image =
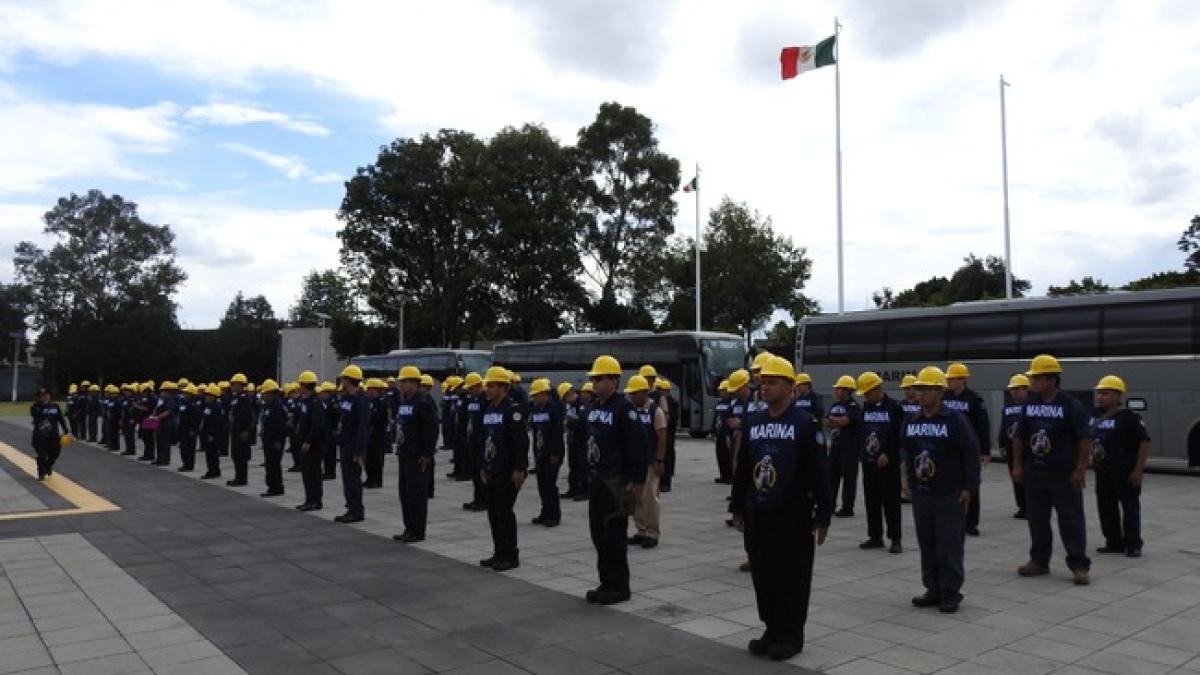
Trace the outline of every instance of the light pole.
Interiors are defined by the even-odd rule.
[[[325,358],[326,344],[326,321],[332,318],[330,315],[318,312],[316,315],[320,322],[321,334],[320,338],[321,342],[320,347],[320,358],[319,362],[320,370],[319,379],[324,379]]]
[[[11,401],[15,403],[17,400],[18,378],[18,364],[21,344],[23,337],[23,332],[14,332],[9,333],[15,340],[13,363]]]
[[[999,82],[1001,117],[1002,163],[1004,219],[1005,271],[1005,277],[1006,299],[1013,299],[1013,279],[1011,253],[1008,182],[1007,149],[1005,89],[1009,84],[1001,73]]]
[[[403,351],[405,342],[405,311],[406,297],[402,295],[398,297],[399,304],[398,327],[398,349]]]

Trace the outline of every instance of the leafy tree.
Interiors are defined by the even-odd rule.
[[[1111,287],[1101,281],[1090,276],[1084,276],[1080,282],[1073,279],[1065,286],[1049,286],[1046,294],[1050,297],[1054,297],[1097,294],[1104,294],[1111,291]]]
[[[1122,287],[1124,290],[1135,291],[1165,289],[1200,285],[1200,269],[1190,269],[1182,272],[1176,271],[1168,271],[1156,273],[1144,278],[1134,280]]]
[[[1192,219],[1189,226],[1185,229],[1177,243],[1177,246],[1180,251],[1186,254],[1185,263],[1185,268],[1189,271],[1200,271],[1200,215],[1196,215]]]
[[[325,314],[331,317],[351,317],[355,312],[357,300],[354,290],[350,283],[336,270],[312,271],[303,278],[300,296],[295,305],[289,309],[289,324],[299,327],[311,327],[320,325],[318,314]]]
[[[40,331],[37,350],[45,358],[46,382],[61,387],[70,379],[132,379],[162,372],[170,367],[172,356],[169,346],[172,332],[177,328],[171,297],[187,275],[175,264],[174,235],[168,225],[153,225],[139,218],[136,204],[117,195],[107,196],[93,189],[84,196],[74,194],[60,199],[44,217],[44,232],[58,241],[47,251],[26,240],[16,246],[14,260],[17,280],[30,289],[32,326]]]
[[[939,275],[918,283],[912,288],[896,293],[890,288],[886,287],[873,294],[873,302],[879,309],[909,307],[942,306],[961,302],[1005,298],[1005,265],[1003,259],[990,255],[981,259],[972,254],[964,258],[964,264],[948,279]],[[1013,297],[1022,297],[1033,287],[1029,281],[1013,276]]]
[[[679,162],[659,150],[652,121],[633,108],[612,102],[601,105],[595,120],[579,131],[575,154],[584,178],[584,205],[587,221],[582,233],[581,248],[586,256],[585,272],[598,289],[598,297],[587,310],[586,319],[598,330],[627,328],[636,314],[647,320],[649,299],[655,289],[646,287],[646,263],[666,248],[668,236],[672,233],[676,204],[672,198],[680,183]],[[661,283],[661,275],[649,278],[650,283]]]
[[[794,344],[796,336],[796,328],[795,324],[790,324],[781,320],[776,322],[772,328],[767,332],[765,341],[770,344]]]
[[[20,333],[22,337],[22,346],[20,358],[23,359],[28,347],[25,335],[27,331],[27,321],[31,308],[31,301],[29,289],[21,284],[6,284],[0,283],[0,345],[5,345],[13,333]],[[8,355],[6,348],[1,354]]]
[[[217,329],[216,342],[221,348],[215,361],[225,364],[224,370],[229,371],[222,379],[229,377],[235,371],[244,373],[254,382],[273,376],[276,370],[276,353],[278,342],[278,328],[283,324],[275,317],[272,307],[263,295],[247,297],[239,290],[228,307]]]

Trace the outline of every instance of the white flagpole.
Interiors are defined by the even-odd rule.
[[[836,151],[837,211],[837,253],[838,275],[838,314],[844,313],[844,262],[843,239],[842,176],[841,128],[840,117],[840,23],[835,16],[835,117]]]
[[[999,82],[1001,118],[1002,154],[1003,196],[1004,212],[1005,277],[1006,291],[1006,298],[1011,300],[1013,296],[1013,280],[1011,252],[1008,182],[1007,157],[1006,122],[1005,89],[1009,85],[1001,73]]]
[[[695,305],[696,321],[696,332],[702,331],[701,308],[701,292],[702,288],[701,277],[701,244],[702,228],[700,216],[700,193],[698,181],[700,170],[697,162],[695,169],[695,176],[693,180],[695,199],[696,230],[695,251],[695,277],[696,299]]]

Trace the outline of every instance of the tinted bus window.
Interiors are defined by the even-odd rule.
[[[947,360],[947,320],[942,318],[925,318],[921,319],[893,320],[887,324],[887,337],[885,358],[889,361],[930,361],[934,362]]]
[[[871,322],[834,324],[830,339],[828,363],[848,363],[859,362],[874,363],[884,360],[884,323],[879,321]]]
[[[1017,358],[1019,335],[1019,315],[1015,313],[956,317],[951,319],[950,327],[949,358],[954,359],[1006,359]]]
[[[1045,352],[1057,356],[1096,356],[1099,352],[1099,309],[1081,308],[1077,309],[1036,311],[1024,313],[1021,319],[1021,334],[1020,349],[1022,358],[1029,358]]]
[[[829,341],[832,331],[829,325],[806,325],[804,329],[803,344],[803,364],[823,364],[828,362],[829,356]]]
[[[484,355],[472,354],[465,354],[461,356],[462,369],[464,373],[471,372],[475,372],[482,375],[491,364],[491,359]]]
[[[1138,355],[1186,354],[1194,350],[1194,305],[1188,302],[1173,302],[1169,303],[1134,304],[1111,307],[1104,309],[1102,341],[1104,355]]]

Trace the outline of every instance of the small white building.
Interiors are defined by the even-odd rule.
[[[334,381],[342,369],[349,363],[349,359],[340,359],[330,343],[331,327],[284,328],[279,330],[280,337],[277,358],[277,376],[280,383],[294,380],[299,373],[305,370],[311,370],[316,373],[320,381]]]

